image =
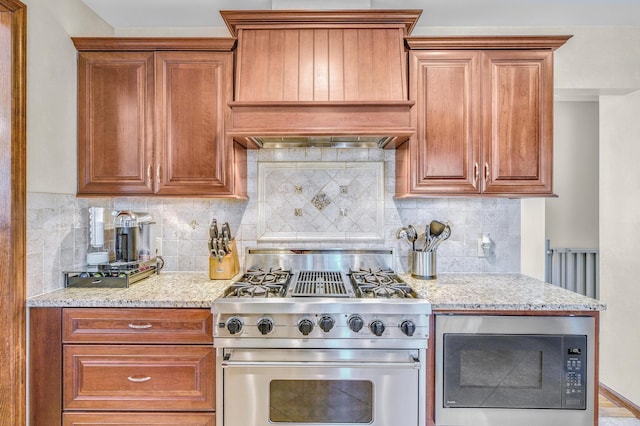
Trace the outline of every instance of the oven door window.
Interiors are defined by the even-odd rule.
[[[366,380],[272,380],[270,384],[269,401],[269,419],[272,423],[295,424],[301,423],[324,424],[370,424],[373,419],[373,382]]]
[[[548,335],[493,335],[471,334],[444,334],[444,406],[452,408],[486,407],[491,408],[562,408],[562,397],[564,370],[564,363],[562,336]]]

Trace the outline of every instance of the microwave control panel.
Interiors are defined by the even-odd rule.
[[[586,344],[587,336],[570,335],[572,336],[564,336],[563,341],[565,379],[562,403],[563,408],[572,409],[586,409],[587,385],[586,381],[587,369],[587,363],[586,359],[587,349]]]

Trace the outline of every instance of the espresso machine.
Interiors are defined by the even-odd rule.
[[[156,256],[151,247],[151,225],[153,223],[150,215],[146,213],[126,211],[114,212],[115,244],[115,259],[116,263],[133,263],[150,261]]]

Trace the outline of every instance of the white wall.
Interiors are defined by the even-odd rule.
[[[638,356],[640,352],[640,329],[638,325],[638,303],[640,299],[640,263],[638,259],[640,248],[640,170],[637,163],[640,155],[640,91],[623,97],[601,97],[600,102],[600,198],[601,298],[607,305],[607,310],[601,315],[600,381],[640,406],[640,364]]]
[[[582,93],[586,90],[592,90],[596,93],[605,92],[609,94],[640,87],[640,28],[636,27],[493,27],[419,27],[414,30],[412,35],[505,35],[574,35],[566,44],[556,51],[554,57],[555,89],[570,90]]]
[[[98,36],[113,36],[113,29],[98,17],[79,0],[23,0],[27,7],[27,159],[27,191],[31,191],[74,194],[76,190],[77,162],[76,150],[77,118],[77,70],[76,51],[71,40],[71,36],[93,35]]]
[[[598,164],[599,136],[599,113],[598,102],[556,102],[554,106],[554,193],[559,197],[546,199],[546,239],[551,240],[551,246],[555,248],[598,248],[599,170]]]
[[[544,281],[545,271],[545,242],[543,237],[545,230],[545,199],[541,198],[526,198],[521,200],[521,273]]]

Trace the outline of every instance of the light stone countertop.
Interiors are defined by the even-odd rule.
[[[408,275],[400,275],[418,294],[431,302],[433,310],[514,310],[553,311],[598,311],[606,309],[606,305],[601,302],[524,275],[516,274],[440,274],[437,280],[417,280]],[[209,308],[214,300],[222,294],[225,288],[235,280],[240,278],[241,274],[229,280],[209,280],[208,273],[192,272],[161,272],[123,289],[105,288],[66,288],[29,298],[26,305],[30,307],[126,307]]]
[[[600,301],[521,274],[440,274],[436,280],[422,280],[414,279],[409,275],[400,275],[422,297],[427,298],[432,304],[432,310],[520,310],[543,311],[600,311],[606,309],[606,305]]]

